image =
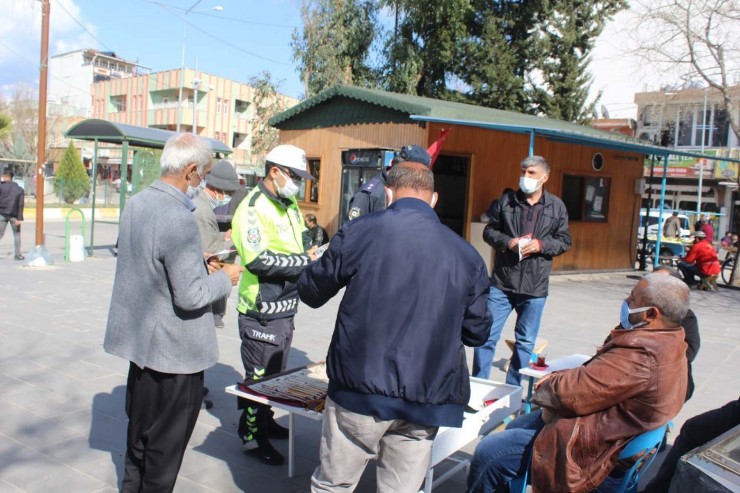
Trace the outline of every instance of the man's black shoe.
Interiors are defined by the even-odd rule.
[[[24,256],[19,254],[20,255],[15,255],[14,259],[17,261],[25,260],[25,258]]]
[[[269,423],[267,427],[267,433],[270,438],[281,439],[285,439],[289,438],[290,433],[289,429],[284,427],[277,423],[274,419],[270,419]]]
[[[282,465],[284,462],[284,457],[266,440],[260,440],[260,444],[255,448],[245,451],[246,454],[256,457],[262,462],[268,465]]]

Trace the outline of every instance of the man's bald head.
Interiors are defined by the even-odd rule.
[[[436,202],[436,194],[434,191],[434,176],[432,171],[425,165],[421,163],[407,161],[394,165],[387,174],[386,187],[390,190],[389,202],[406,197],[411,197],[423,200],[433,206]]]

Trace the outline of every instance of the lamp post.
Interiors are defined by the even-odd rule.
[[[171,8],[184,11],[183,18],[183,38],[181,54],[181,64],[179,82],[178,107],[177,114],[177,122],[176,131],[180,133],[181,127],[184,82],[185,68],[185,53],[187,29],[187,15],[194,12],[220,11],[224,10],[222,6],[216,6],[204,9],[192,10],[203,0],[197,0],[189,9],[182,9],[172,6],[168,6]]]

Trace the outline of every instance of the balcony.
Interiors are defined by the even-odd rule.
[[[165,125],[176,125],[178,117],[178,105],[177,101],[171,101],[169,102],[163,102],[152,104],[148,112],[148,116],[150,124]],[[181,124],[191,126],[192,128],[194,117],[194,107],[193,102],[183,101],[181,108]],[[203,129],[207,122],[207,113],[205,109],[198,109],[198,128]]]

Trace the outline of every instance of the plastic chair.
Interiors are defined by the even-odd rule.
[[[614,493],[636,493],[640,475],[643,472],[648,469],[658,452],[660,446],[666,434],[666,429],[673,424],[669,423],[653,430],[648,431],[630,440],[620,454],[620,459],[628,459],[637,455],[641,455],[625,474],[619,487]],[[512,478],[509,482],[509,489],[510,493],[526,493],[529,473],[531,465],[531,453],[528,459],[529,465],[523,475]]]
[[[621,484],[616,493],[636,493],[639,480],[640,474],[648,469],[657,454],[666,433],[667,428],[672,424],[670,422],[660,427],[646,432],[630,440],[623,450],[620,455],[620,459],[626,459],[641,454],[637,460],[625,474]]]

